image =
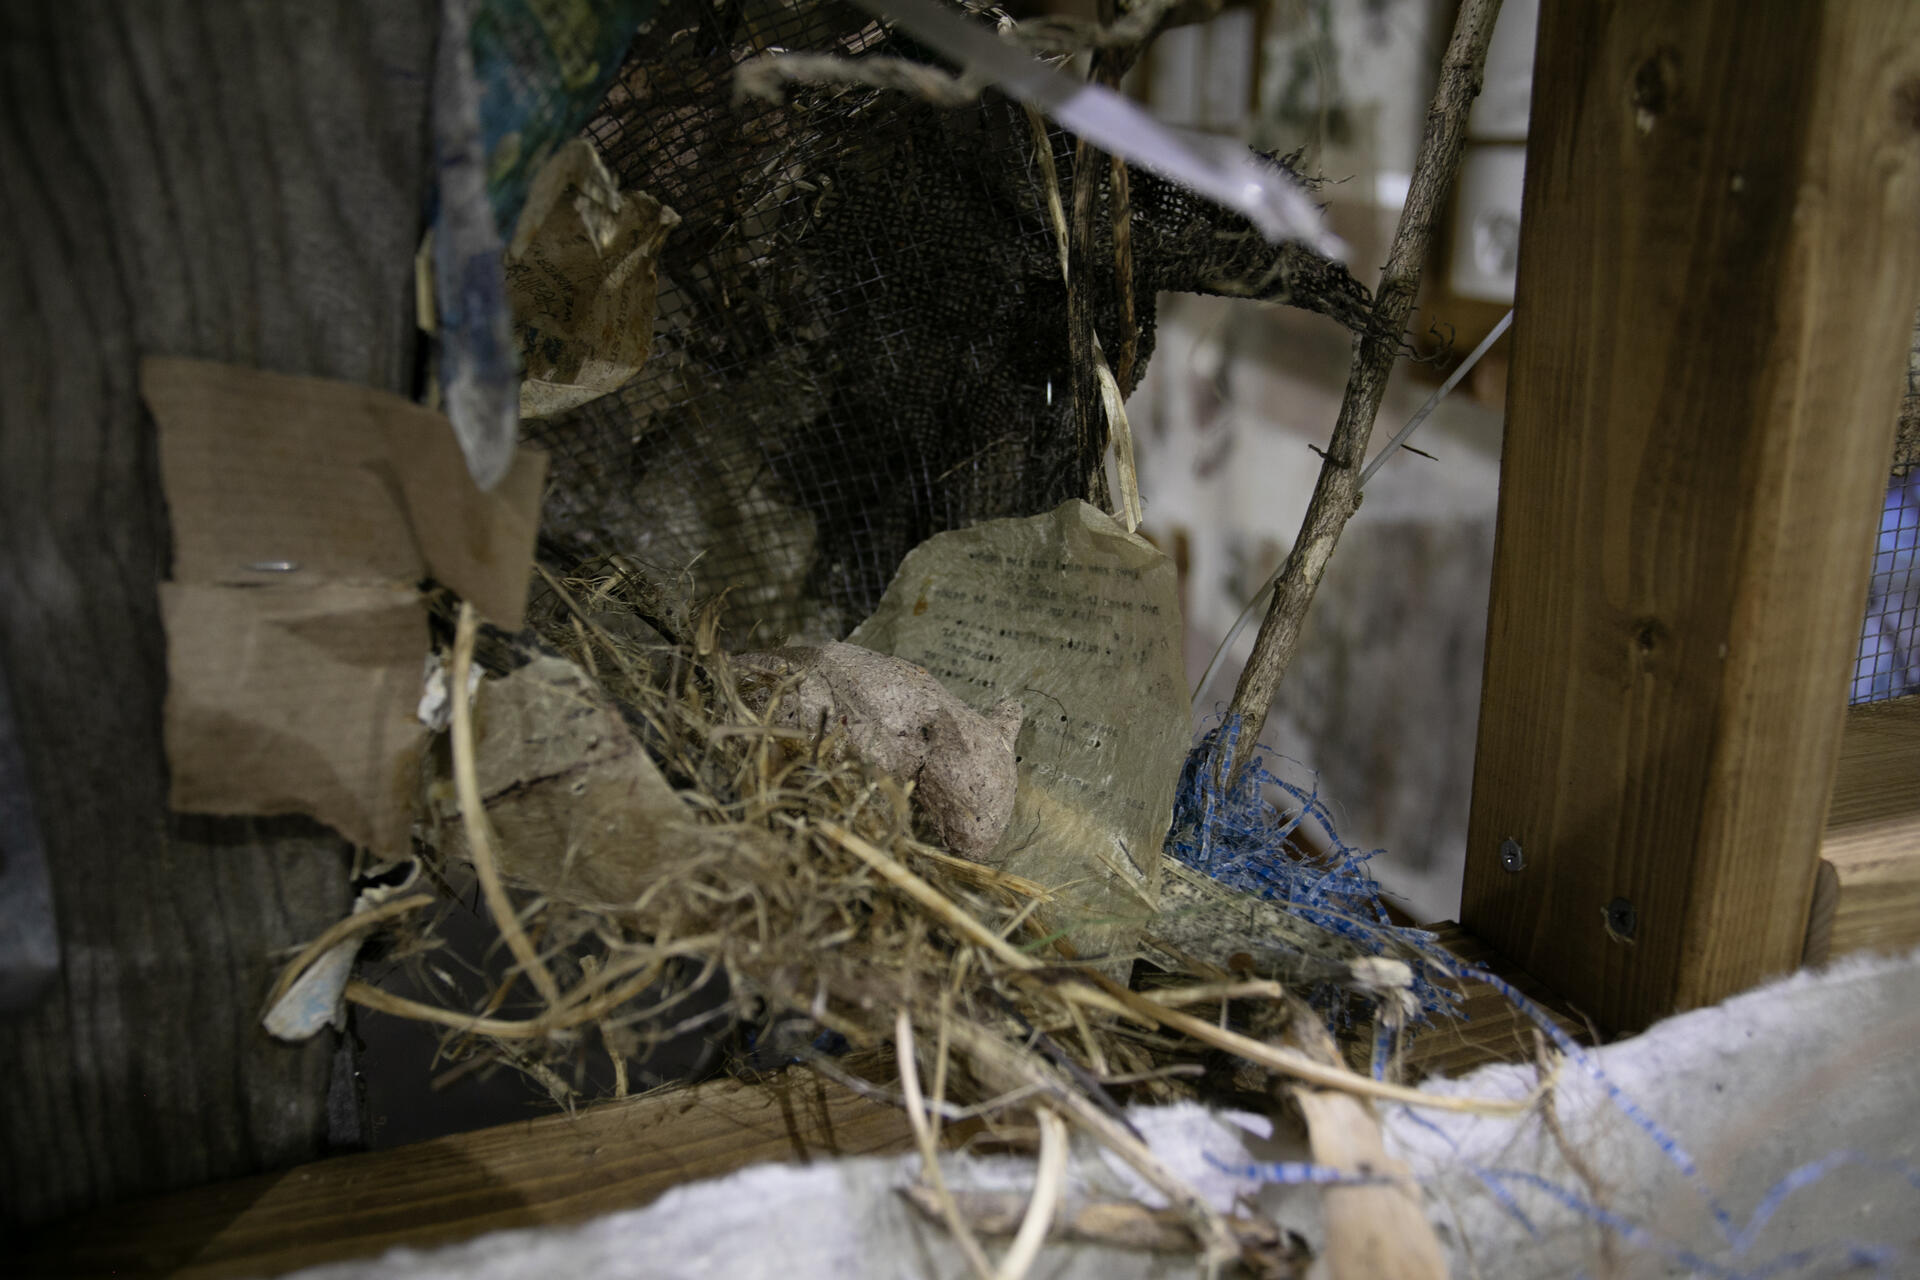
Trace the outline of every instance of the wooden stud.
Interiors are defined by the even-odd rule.
[[[424,1248],[468,1239],[490,1231],[581,1222],[602,1214],[642,1207],[675,1185],[720,1176],[758,1162],[905,1152],[913,1146],[905,1112],[866,1099],[800,1070],[762,1086],[725,1080],[424,1142],[387,1151],[338,1157],[288,1171],[204,1187],[92,1214],[51,1228],[30,1244],[22,1275],[169,1275],[181,1280],[270,1275],[340,1260],[374,1257],[397,1245]],[[963,1138],[977,1127],[963,1124],[952,1135]]]
[[[1898,951],[1920,946],[1920,696],[1863,704],[1848,710],[1807,935],[1804,963],[1815,964],[1858,950]]]
[[[1658,2],[1546,5],[1540,23],[1488,645],[1462,924],[1612,1030],[1632,1030],[1672,1011],[1711,1002],[1798,964],[1866,589],[1874,515],[1884,485],[1920,267],[1920,6],[1828,0]]]

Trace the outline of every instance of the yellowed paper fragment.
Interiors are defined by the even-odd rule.
[[[642,192],[620,192],[590,142],[576,137],[553,155],[534,181],[505,257],[507,288],[526,371],[520,391],[523,418],[549,417],[620,388],[639,371],[651,351],[657,284],[656,257],[670,230],[681,221],[674,211]]]
[[[1014,814],[1000,850],[1007,871],[1059,888],[1065,908],[1047,921],[1084,956],[1111,958],[1117,966],[1132,953],[1159,900],[1163,846],[1179,772],[1189,741],[1175,570],[1167,556],[1090,505],[1074,500],[1041,517],[994,521],[932,538],[908,555],[874,614],[848,640],[921,664],[967,704],[984,713],[1007,697],[1019,699],[1025,713],[1015,752],[1019,782]]]

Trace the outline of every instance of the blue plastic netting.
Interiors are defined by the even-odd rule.
[[[1293,915],[1353,943],[1369,955],[1388,955],[1407,962],[1414,972],[1414,993],[1424,1013],[1458,1016],[1458,995],[1445,981],[1453,965],[1431,933],[1393,923],[1366,863],[1379,851],[1363,851],[1343,840],[1317,787],[1309,791],[1276,775],[1266,764],[1267,755],[1253,754],[1235,774],[1243,727],[1239,717],[1230,716],[1199,739],[1182,769],[1166,850],[1179,861],[1225,885],[1284,907]],[[1306,840],[1303,826],[1316,830],[1319,840]]]

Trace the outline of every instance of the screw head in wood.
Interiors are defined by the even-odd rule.
[[[1522,847],[1516,839],[1509,837],[1503,840],[1500,850],[1501,867],[1510,873],[1524,870],[1525,864]]]
[[[1637,926],[1637,912],[1632,903],[1623,897],[1617,897],[1605,907],[1603,915],[1609,937],[1616,941],[1631,944],[1634,939]]]

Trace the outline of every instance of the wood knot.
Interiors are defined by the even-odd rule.
[[[1901,127],[1914,132],[1920,132],[1920,77],[1908,79],[1895,88],[1892,95],[1895,120]]]
[[[1642,134],[1650,133],[1656,121],[1672,109],[1679,92],[1679,63],[1677,53],[1669,46],[1663,46],[1639,63],[1634,72],[1631,97],[1636,127]]]

